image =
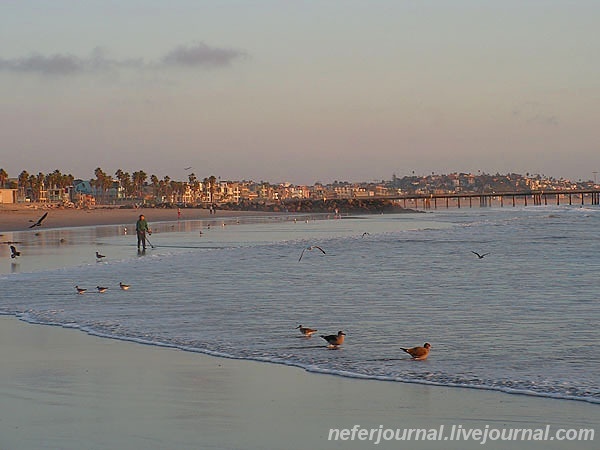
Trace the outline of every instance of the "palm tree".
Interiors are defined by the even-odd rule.
[[[160,182],[158,178],[155,174],[153,174],[150,176],[150,180],[152,185],[153,191],[153,195],[155,199],[155,201],[158,196],[160,187]]]
[[[45,175],[40,171],[37,176],[30,175],[27,181],[28,186],[31,188],[33,198],[31,199],[36,202],[41,199],[41,195],[44,185]]]
[[[29,175],[27,171],[24,170],[19,174],[17,184],[17,188],[19,191],[19,196],[24,200],[27,195],[27,189],[28,185]]]
[[[194,173],[192,173],[188,175],[189,184],[191,186],[194,203],[196,201],[200,184]]]
[[[2,168],[0,168],[0,188],[3,188],[8,178],[8,175],[6,171]]]
[[[123,179],[122,180],[126,198],[130,198],[134,196],[135,192],[135,188],[132,180],[132,176],[127,172],[126,171],[123,175]]]
[[[173,197],[171,201],[174,202],[180,202],[182,199],[183,195],[185,191],[185,183],[172,180],[170,184],[171,185],[171,189],[174,195],[174,199]]]
[[[208,179],[209,188],[210,196],[210,203],[212,203],[214,198],[214,194],[216,186],[216,177],[213,175],[211,175]]]
[[[145,182],[147,178],[147,174],[142,170],[133,173],[132,178],[137,194],[138,198],[144,199],[143,198],[143,187]]]
[[[101,191],[102,202],[105,203],[105,197],[106,199],[105,193],[107,189],[107,176],[105,172],[99,167],[95,169],[94,173],[96,177],[96,180],[91,180],[91,184],[95,186],[97,190]]]
[[[115,173],[115,175],[119,183],[120,188],[124,195],[124,197],[127,197],[127,190],[126,186],[129,180],[129,174],[120,169],[118,169]]]
[[[162,181],[161,184],[161,191],[163,196],[168,202],[172,201],[171,197],[172,189],[171,184],[171,180],[169,176],[165,176]]]

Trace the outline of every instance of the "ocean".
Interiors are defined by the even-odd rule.
[[[153,223],[150,212],[147,217],[154,232],[146,253],[138,253],[132,224],[4,233],[2,241],[16,241],[22,256],[11,260],[6,243],[0,251],[0,314],[14,315],[29,322],[75,328],[96,335],[220,356],[296,366],[312,372],[367,379],[496,390],[511,393],[600,403],[600,339],[597,326],[600,318],[600,210],[596,207],[532,206],[524,207],[442,209],[421,213],[328,216],[286,215]],[[400,348],[422,345],[428,341],[432,347],[427,361],[413,361]],[[346,333],[346,342],[335,351],[318,335],[336,334],[340,329]],[[296,328],[299,324],[320,330],[314,337],[304,338]],[[119,282],[131,285],[130,290],[120,290]],[[89,289],[78,296],[75,285]],[[97,286],[108,286],[106,293],[97,293]],[[480,260],[472,251],[490,254]],[[107,257],[96,261],[96,250]]]

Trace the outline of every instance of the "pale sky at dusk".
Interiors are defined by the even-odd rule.
[[[600,0],[502,0],[317,0],[311,1],[243,0],[2,0],[0,6],[0,165],[14,178],[23,170],[47,173],[57,169],[88,180],[97,166],[112,175],[118,169],[186,180],[189,166],[199,179],[213,175],[226,179],[312,184],[316,181],[368,181],[415,174],[466,172],[534,173],[589,181],[600,168]]]

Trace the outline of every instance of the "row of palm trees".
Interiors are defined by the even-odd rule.
[[[8,183],[8,173],[2,168],[0,168],[0,188],[8,187],[22,190],[22,192],[28,192],[32,197],[32,201],[38,201],[41,197],[42,192],[44,188],[50,186],[56,189],[65,188],[73,185],[75,178],[70,174],[62,174],[58,169],[51,173],[46,175],[40,172],[36,175],[30,174],[25,170],[20,173],[17,179],[16,183]]]
[[[75,177],[70,174],[63,174],[57,168],[54,172],[45,175],[41,171],[36,175],[31,175],[24,169],[17,178],[16,182],[8,183],[8,173],[0,167],[0,188],[7,187],[16,189],[30,196],[32,201],[39,201],[42,195],[42,191],[46,189],[65,189],[74,185]],[[107,201],[109,190],[113,188],[116,179],[124,197],[128,199],[144,199],[148,176],[143,170],[136,171],[131,174],[120,169],[116,171],[113,177],[99,167],[94,170],[95,178],[90,180],[90,184],[95,187],[97,192],[101,192],[101,201]],[[149,177],[153,195],[155,199],[169,199],[175,196],[181,196],[190,188],[194,198],[200,197],[201,193],[209,193],[212,202],[218,179],[214,176],[206,177],[201,183],[194,173],[190,173],[186,182],[172,180],[169,176],[159,179],[155,174]]]

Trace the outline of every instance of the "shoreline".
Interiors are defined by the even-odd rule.
[[[330,430],[358,425],[365,428],[433,428],[459,426],[465,429],[502,428],[594,428],[598,418],[597,406],[583,402],[516,395],[484,390],[355,379],[312,373],[297,367],[246,360],[239,360],[95,336],[76,329],[27,323],[15,316],[0,315],[0,394],[4,402],[0,414],[0,447],[14,450],[36,448],[77,449],[81,448],[174,449],[205,448],[256,450],[260,448],[298,450],[308,447],[324,449],[362,449],[375,443],[356,440],[329,440]],[[480,440],[410,441],[410,449],[461,449],[482,448]],[[569,448],[582,449],[595,448],[594,441],[569,441]],[[551,440],[542,442],[546,449],[563,449],[565,442]],[[493,449],[514,448],[515,442],[488,442]],[[519,449],[539,448],[540,441],[519,441]],[[398,448],[399,441],[381,442],[377,447],[385,449]]]
[[[593,398],[559,395],[553,395],[529,390],[505,389],[481,385],[469,385],[454,383],[447,384],[429,381],[396,379],[390,377],[374,376],[351,372],[341,372],[304,366],[302,364],[264,358],[237,356],[199,348],[185,347],[158,341],[159,342],[148,341],[138,338],[130,338],[123,336],[106,334],[75,326],[68,326],[58,323],[48,323],[29,320],[19,316],[0,312],[0,317],[7,316],[14,317],[23,322],[32,325],[46,326],[71,329],[82,332],[90,336],[102,339],[107,339],[151,347],[168,349],[206,356],[213,358],[280,366],[301,370],[311,374],[339,377],[344,379],[388,383],[399,383],[409,385],[478,391],[482,391],[504,395],[514,395],[541,399],[579,402],[600,407],[600,403]]]
[[[255,211],[239,211],[217,210],[215,214],[210,214],[208,209],[194,208],[181,208],[181,218],[178,218],[177,209],[153,208],[124,208],[107,206],[90,209],[80,209],[50,208],[16,205],[0,205],[0,232],[33,231],[58,228],[111,225],[134,225],[139,215],[144,214],[150,225],[155,222],[170,222],[213,219],[243,216],[271,216],[291,213],[279,213]],[[46,211],[48,214],[41,227],[29,228],[33,223],[42,216]]]

